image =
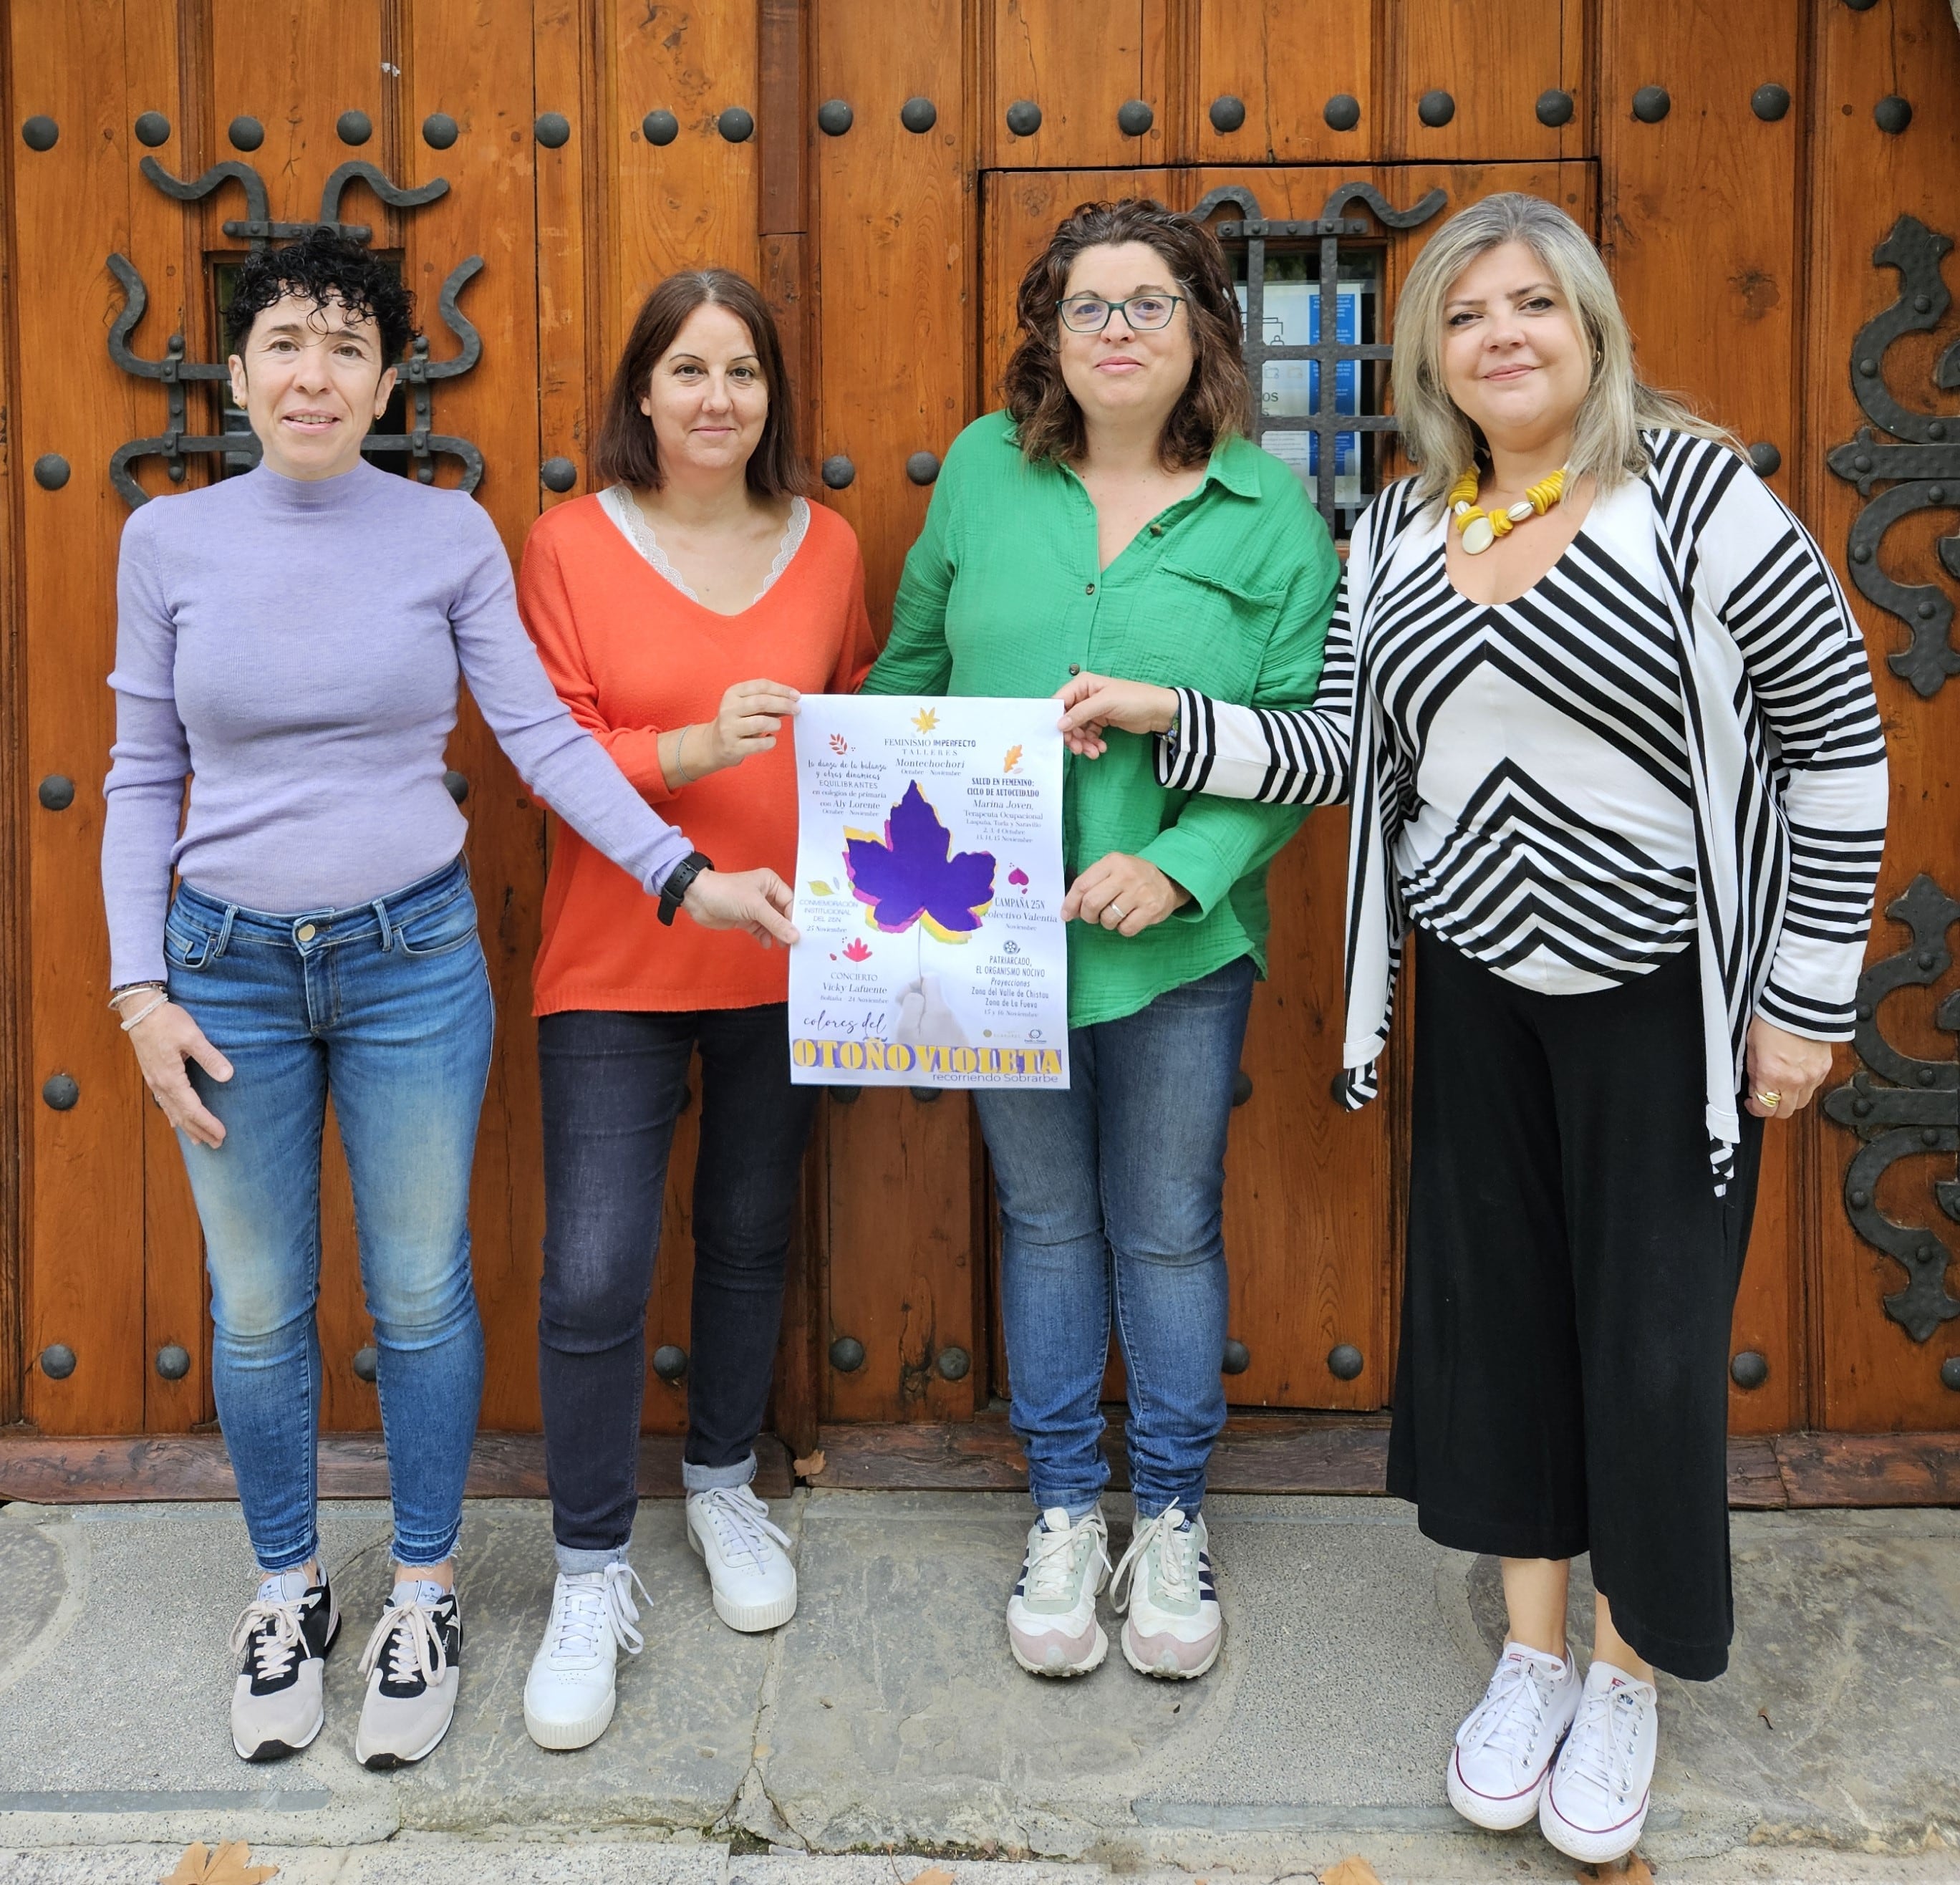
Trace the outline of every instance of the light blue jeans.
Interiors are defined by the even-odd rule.
[[[1136,1512],[1148,1519],[1176,1502],[1188,1512],[1201,1506],[1211,1450],[1227,1415],[1221,1370],[1229,1298],[1221,1227],[1223,1165],[1232,1094],[1248,1017],[1255,966],[1249,956],[1159,997],[1134,1014],[1070,1032],[1071,1087],[1066,1091],[985,1091],[975,1097],[993,1167],[1002,1221],[1001,1307],[1010,1380],[1010,1424],[1026,1450],[1034,1503],[1080,1517],[1093,1509],[1109,1479],[1099,1402],[1113,1317],[1125,1364],[1128,1395],[1128,1450]]]
[[[488,1069],[495,1011],[466,867],[460,858],[441,872],[366,906],[287,915],[259,913],[180,886],[166,919],[169,990],[234,1066],[224,1084],[191,1067],[198,1095],[226,1127],[223,1144],[211,1149],[179,1135],[205,1237],[214,1322],[213,1373],[216,1402],[255,1555],[267,1573],[302,1565],[318,1553],[317,1446],[323,1367],[315,1313],[319,1287],[320,1147],[329,1094],[352,1178],[364,1290],[376,1331],[380,1400],[394,1511],[394,1557],[407,1566],[436,1565],[453,1555],[483,1377],[483,1342],[471,1276],[467,1206],[476,1137]]]

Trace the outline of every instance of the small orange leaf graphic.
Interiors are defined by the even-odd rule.
[[[162,1882],[162,1885],[260,1885],[275,1877],[278,1869],[276,1866],[252,1864],[248,1842],[240,1841],[222,1844],[210,1852],[201,1842],[188,1845],[173,1872]]]
[[[937,710],[925,708],[913,718],[912,724],[921,732],[930,732],[936,728],[937,722]]]
[[[1007,750],[1003,762],[1003,772],[1011,773],[1017,770],[1023,755],[1023,749],[1020,744],[1016,744]]]
[[[796,1458],[793,1462],[793,1472],[798,1479],[814,1479],[822,1475],[827,1464],[826,1457],[822,1449],[819,1447],[808,1455]]]

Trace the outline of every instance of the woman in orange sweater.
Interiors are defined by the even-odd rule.
[[[789,1083],[786,957],[658,922],[638,884],[562,826],[551,864],[534,982],[542,1096],[546,1212],[539,1330],[540,1382],[558,1571],[550,1618],[525,1689],[526,1726],[542,1746],[577,1748],[597,1739],[613,1715],[616,1649],[640,1648],[627,1555],[635,1511],[646,1318],[670,1148],[694,1051],[703,1059],[702,1107],[692,1225],[695,1247],[685,1473],[688,1537],[707,1564],[717,1613],[737,1630],[764,1630],[788,1620],[797,1599],[787,1540],[749,1489],[778,1341],[790,1223],[817,1090]],[[672,276],[649,296],[625,345],[593,461],[600,492],[549,511],[530,534],[519,584],[520,609],[558,693],[650,802],[684,796],[687,831],[726,868],[766,864],[791,879],[797,827],[793,755],[785,724],[803,691],[854,691],[874,654],[855,535],[835,512],[805,502],[779,337],[761,295],[740,275],[713,269]]]

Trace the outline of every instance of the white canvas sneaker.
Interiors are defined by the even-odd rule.
[[[1515,1642],[1507,1642],[1482,1699],[1457,1730],[1446,1778],[1451,1806],[1471,1823],[1491,1830],[1511,1830],[1535,1817],[1554,1758],[1579,1708],[1582,1684],[1570,1653],[1558,1658]]]
[[[1007,1605],[1007,1622],[1010,1650],[1020,1667],[1038,1676],[1064,1678],[1086,1673],[1099,1666],[1107,1654],[1108,1640],[1096,1616],[1096,1599],[1110,1571],[1106,1524],[1099,1508],[1071,1524],[1064,1508],[1046,1509],[1029,1531],[1020,1575]]]
[[[557,1575],[549,1619],[527,1676],[523,1699],[525,1724],[532,1740],[542,1748],[563,1750],[585,1747],[600,1737],[612,1719],[616,1704],[616,1668],[618,1649],[638,1656],[644,1645],[631,1589],[637,1586],[644,1598],[649,1595],[629,1564],[618,1561],[597,1571]]]
[[[793,1617],[797,1601],[797,1574],[788,1551],[791,1540],[767,1517],[768,1507],[745,1485],[689,1495],[686,1502],[686,1527],[690,1545],[702,1558],[710,1575],[714,1609],[725,1623],[740,1632],[756,1632],[778,1627]]]
[[[1595,1864],[1621,1858],[1636,1846],[1647,1815],[1657,1748],[1657,1695],[1654,1686],[1596,1659],[1588,1670],[1577,1716],[1544,1791],[1538,1814],[1542,1832],[1550,1844],[1572,1858]]]
[[[1192,1680],[1205,1673],[1214,1663],[1222,1644],[1222,1617],[1208,1553],[1208,1536],[1202,1515],[1185,1515],[1175,1502],[1155,1518],[1139,1523],[1112,1581],[1112,1600],[1126,1615],[1121,1638],[1126,1661],[1141,1673],[1171,1680]]]

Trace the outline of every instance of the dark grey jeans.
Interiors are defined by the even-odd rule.
[[[569,1011],[539,1021],[546,1212],[539,1323],[539,1377],[555,1535],[561,1570],[591,1570],[623,1555],[633,1527],[645,1358],[644,1320],[660,1238],[667,1161],[695,1046],[703,1062],[702,1106],[692,1220],[695,1246],[684,1478],[689,1491],[746,1483],[756,1470],[753,1446],[765,1416],[780,1326],[787,1253],[800,1170],[819,1090],[790,1084],[785,1006],[682,1012]]]

